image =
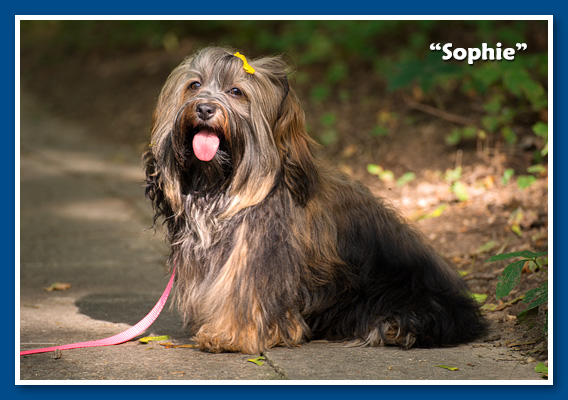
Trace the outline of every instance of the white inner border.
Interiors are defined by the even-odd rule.
[[[294,380],[286,381],[245,380],[237,381],[194,380],[188,381],[140,381],[62,380],[45,381],[33,380],[20,380],[20,331],[19,327],[20,317],[20,187],[20,70],[20,21],[32,20],[137,20],[141,21],[158,20],[196,20],[196,16],[184,15],[144,15],[140,16],[104,15],[15,15],[15,211],[15,297],[15,325],[16,329],[15,368],[15,383],[22,385],[51,385],[64,384],[73,385],[98,384],[121,385],[178,385],[182,384],[195,385],[343,385],[553,385],[553,286],[553,180],[553,19],[552,15],[391,15],[384,16],[376,15],[323,15],[319,16],[305,15],[218,15],[198,16],[199,20],[207,21],[214,20],[361,20],[369,21],[376,20],[506,20],[548,20],[548,166],[549,182],[548,205],[548,267],[549,273],[548,334],[549,376],[548,380],[527,381],[523,380],[463,380],[451,381],[437,380],[425,381],[403,380],[392,381],[386,380],[366,380],[358,381],[352,380],[330,381],[313,380],[303,381]]]

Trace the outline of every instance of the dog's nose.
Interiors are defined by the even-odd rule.
[[[215,115],[216,109],[216,108],[213,104],[207,103],[201,103],[196,106],[196,112],[198,117],[203,120],[207,120],[211,118]]]

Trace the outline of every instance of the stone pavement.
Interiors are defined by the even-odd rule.
[[[20,141],[20,192],[19,281],[16,286],[19,292],[20,350],[105,338],[123,331],[137,322],[150,310],[160,296],[168,280],[164,267],[168,249],[159,233],[155,235],[151,229],[151,206],[143,196],[142,176],[139,151],[98,139],[81,127],[49,114],[28,93],[22,93]],[[314,342],[290,349],[280,348],[268,351],[261,367],[247,360],[258,355],[204,353],[192,348],[168,348],[159,343],[145,345],[134,341],[117,346],[63,351],[59,359],[48,353],[16,358],[20,383],[78,380],[226,380],[306,380],[321,381],[370,380],[383,382],[389,380],[531,380],[546,384],[534,370],[535,363],[525,363],[519,353],[483,342],[443,349],[348,348],[336,343]],[[190,342],[177,313],[166,306],[163,313],[145,335],[170,335],[170,341],[180,344]],[[43,289],[57,282],[71,283],[70,290],[48,292]],[[439,365],[458,367],[457,371],[443,370]]]

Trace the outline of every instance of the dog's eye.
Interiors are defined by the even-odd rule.
[[[188,88],[192,90],[196,90],[201,87],[201,83],[197,81],[194,81],[188,85]]]
[[[229,90],[228,93],[232,95],[232,96],[239,97],[243,96],[243,92],[239,89],[237,88],[233,88]]]

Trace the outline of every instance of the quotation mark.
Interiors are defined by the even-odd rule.
[[[431,43],[430,46],[430,50],[435,51],[433,50],[438,50],[438,51],[442,49],[441,45],[439,44],[441,43],[433,44],[435,43]]]
[[[517,50],[526,50],[527,48],[527,44],[525,43],[516,43],[516,46]]]

